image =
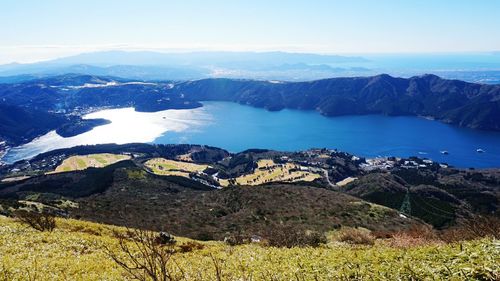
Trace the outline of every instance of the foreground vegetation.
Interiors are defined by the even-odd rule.
[[[344,236],[331,233],[327,244],[316,247],[272,247],[263,242],[232,246],[222,242],[202,242],[176,237],[176,244],[158,247],[168,247],[170,253],[166,263],[171,280],[425,280],[499,280],[500,270],[497,262],[500,258],[500,242],[492,238],[486,238],[465,242],[447,244],[437,241],[426,240],[420,243],[404,238],[373,241],[373,245],[352,245]],[[115,280],[132,279],[132,275],[114,261],[113,256],[126,263],[130,262],[119,242],[125,243],[134,255],[140,259],[141,255],[132,234],[123,228],[74,220],[57,219],[57,227],[52,231],[37,231],[10,218],[0,217],[0,280]]]

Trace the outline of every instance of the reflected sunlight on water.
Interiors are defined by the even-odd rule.
[[[90,131],[79,135],[67,138],[60,137],[54,130],[38,138],[27,144],[11,149],[3,159],[5,162],[10,163],[23,159],[30,158],[37,155],[37,154],[60,148],[67,148],[79,145],[114,143],[120,144],[136,142],[151,142],[162,135],[167,132],[180,132],[200,126],[211,122],[211,116],[202,108],[179,110],[167,110],[149,113],[141,112],[137,112],[132,108],[124,108],[120,109],[112,109],[95,112],[84,116],[85,119],[102,118],[110,121],[112,123],[96,127]]]

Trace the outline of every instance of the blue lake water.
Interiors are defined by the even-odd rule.
[[[205,102],[204,110],[211,117],[211,121],[194,129],[175,132],[168,132],[153,141],[157,143],[181,143],[204,144],[223,148],[235,153],[250,148],[261,148],[290,151],[312,148],[334,148],[364,157],[389,156],[419,156],[461,167],[500,167],[500,133],[461,128],[418,117],[391,117],[375,115],[359,116],[325,117],[313,111],[283,110],[276,113],[257,108],[232,103],[218,102]],[[476,152],[477,148],[485,149],[485,153]],[[449,151],[449,155],[440,154],[444,150]]]
[[[471,167],[483,168],[488,167],[500,167],[500,133],[466,129],[416,117],[391,117],[375,115],[361,116],[325,117],[314,111],[284,110],[277,112],[227,102],[205,102],[202,108],[179,110],[168,110],[151,113],[137,112],[132,108],[109,109],[89,114],[84,118],[102,118],[110,120],[110,124],[97,127],[90,131],[74,137],[66,138],[60,137],[54,130],[26,144],[12,149],[1,160],[9,163],[30,158],[40,153],[55,149],[87,144],[140,142],[147,143],[180,143],[203,144],[224,148],[232,152],[237,152],[252,148],[262,148],[288,151],[303,150],[311,148],[334,148],[356,155],[366,157],[389,156],[418,156],[464,168]],[[485,149],[485,153],[476,153],[477,148]],[[449,155],[440,154],[444,150],[449,151]]]

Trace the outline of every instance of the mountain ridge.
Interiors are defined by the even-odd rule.
[[[197,100],[220,100],[231,101],[272,110],[290,109],[315,110],[326,116],[352,115],[367,114],[430,116],[443,122],[476,129],[493,130],[500,130],[500,86],[470,83],[458,80],[449,80],[430,74],[408,78],[398,78],[385,74],[369,77],[335,78],[325,79],[308,82],[287,82],[277,83],[273,81],[256,81],[224,79],[206,79],[181,83],[177,85],[175,89]],[[472,118],[465,113],[478,110],[484,114]],[[485,113],[484,108],[489,109]]]
[[[403,78],[382,74],[375,76],[334,78],[303,82],[218,78],[185,81],[181,82],[169,81],[148,82],[105,76],[66,74],[10,84],[0,84],[0,101],[4,104],[38,112],[41,119],[48,114],[66,118],[102,108],[134,107],[139,111],[157,111],[169,109],[188,109],[202,106],[201,101],[224,101],[233,102],[274,111],[285,109],[306,110],[314,110],[326,116],[381,114],[391,116],[420,116],[429,117],[449,124],[476,129],[500,131],[500,85],[491,85],[444,79],[432,74]],[[33,139],[22,132],[7,138],[14,144],[22,144],[21,139]],[[62,124],[48,124],[39,128],[46,132],[57,128]],[[11,129],[7,128],[0,133],[0,137],[6,138],[5,132]],[[0,108],[0,116],[5,115],[4,109]]]

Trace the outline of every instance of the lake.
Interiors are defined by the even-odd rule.
[[[500,167],[500,133],[461,128],[418,117],[391,117],[375,115],[332,117],[325,117],[314,111],[284,110],[277,112],[226,102],[205,102],[202,108],[183,110],[168,110],[152,113],[135,112],[132,108],[103,110],[88,115],[84,118],[105,118],[112,122],[75,137],[63,138],[52,132],[38,138],[28,144],[12,149],[2,160],[9,162],[32,157],[39,153],[54,149],[84,144],[144,142],[163,143],[185,143],[210,145],[236,152],[252,148],[261,148],[290,151],[314,148],[334,148],[364,157],[391,156],[417,156],[451,164],[458,167]],[[484,149],[484,153],[475,152],[479,148]],[[449,151],[449,155],[440,154],[444,150]]]

